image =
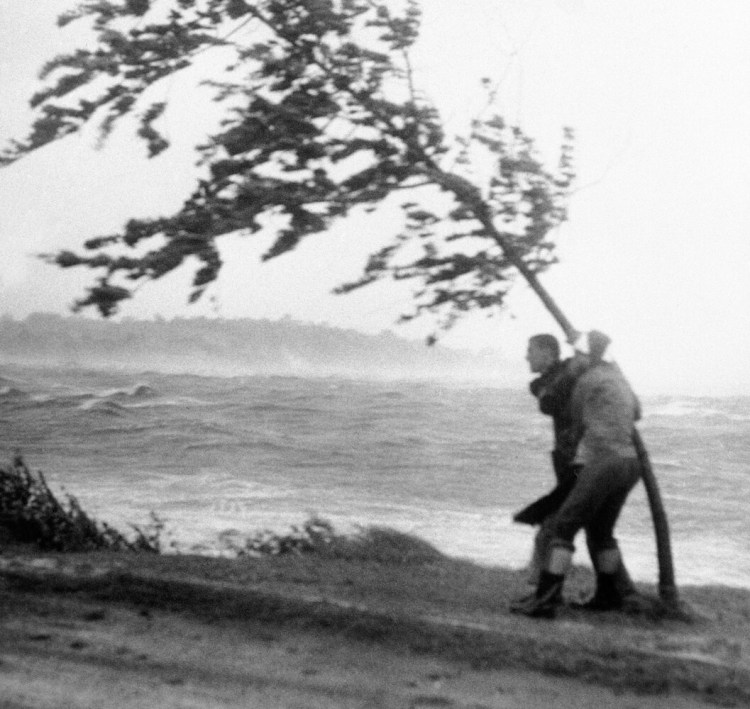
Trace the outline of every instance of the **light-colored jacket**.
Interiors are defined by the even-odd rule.
[[[616,364],[602,362],[585,372],[579,379],[572,394],[571,411],[573,422],[579,442],[575,461],[585,465],[603,457],[635,458],[637,454],[632,440],[634,424],[640,417],[640,403]]]

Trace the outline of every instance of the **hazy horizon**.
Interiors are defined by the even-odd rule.
[[[390,329],[374,334],[325,323],[316,323],[285,316],[281,318],[229,318],[179,315],[169,318],[157,315],[147,319],[128,316],[115,320],[39,311],[19,319],[8,313],[0,313],[0,368],[65,368],[134,373],[152,371],[168,374],[194,374],[202,376],[263,376],[332,377],[371,380],[429,380],[525,391],[533,376],[524,360],[516,361],[501,349],[467,350],[441,343],[429,347],[424,340],[402,337]],[[639,395],[649,397],[706,396],[687,390],[644,389],[636,389]],[[714,394],[719,398],[750,396],[750,391]]]

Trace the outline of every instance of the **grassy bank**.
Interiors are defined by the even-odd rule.
[[[621,691],[650,694],[681,693],[726,706],[750,705],[750,591],[720,587],[681,588],[682,597],[692,613],[686,618],[675,618],[660,605],[653,587],[641,586],[643,603],[628,613],[591,613],[566,607],[556,621],[533,620],[509,614],[510,599],[526,590],[523,573],[501,568],[489,568],[445,556],[425,542],[387,529],[364,529],[354,536],[341,536],[322,520],[312,520],[282,536],[260,532],[232,545],[233,558],[153,553],[159,538],[151,536],[151,544],[123,543],[124,535],[107,533],[116,544],[92,543],[90,534],[78,551],[13,536],[15,527],[7,527],[0,569],[5,597],[85,599],[109,607],[132,607],[147,612],[156,610],[198,618],[209,622],[227,620],[239,626],[249,623],[306,630],[393,648],[394,652],[441,657],[476,668],[520,668],[560,676],[580,678]],[[576,568],[566,584],[566,597],[579,598],[590,590],[593,581],[588,570]],[[103,529],[75,506],[73,516],[88,530]],[[48,500],[53,520],[61,520],[59,507]],[[27,520],[30,507],[17,519]],[[80,535],[71,533],[66,539],[81,539]]]
[[[750,704],[750,592],[725,588],[685,588],[682,594],[695,613],[690,622],[662,617],[651,588],[641,589],[650,601],[640,612],[597,614],[565,609],[557,621],[537,621],[511,616],[507,611],[509,599],[523,588],[523,577],[515,571],[483,567],[450,558],[404,561],[338,557],[315,553],[232,559],[105,552],[53,553],[41,557],[30,550],[19,550],[2,558],[2,574],[10,592],[86,597],[105,604],[128,604],[144,609],[158,609],[214,620],[252,621],[332,633],[413,653],[438,655],[479,668],[519,667],[562,676],[576,677],[624,691],[646,693],[685,692],[728,706]],[[567,590],[569,597],[581,591],[591,582],[584,570],[576,571]]]

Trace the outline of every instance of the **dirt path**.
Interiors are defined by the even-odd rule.
[[[475,670],[466,664],[413,653],[376,642],[355,641],[338,633],[250,620],[211,620],[165,610],[101,602],[82,594],[24,593],[6,586],[0,594],[0,706],[9,709],[113,708],[117,709],[247,707],[262,709],[336,709],[449,707],[457,709],[508,708],[540,709],[589,708],[632,709],[709,707],[692,696],[675,695],[639,696],[577,681],[518,670]]]

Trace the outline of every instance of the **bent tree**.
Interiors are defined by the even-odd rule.
[[[572,130],[565,128],[555,169],[545,167],[531,138],[488,105],[460,137],[448,136],[437,109],[418,88],[409,53],[419,35],[420,13],[416,0],[89,0],[59,17],[61,27],[73,21],[89,23],[93,39],[90,46],[50,59],[40,71],[44,85],[30,100],[38,115],[25,139],[12,142],[0,155],[3,166],[94,123],[105,139],[119,123],[132,124],[152,158],[170,147],[158,126],[167,104],[153,98],[159,83],[202,62],[209,51],[226,59],[224,72],[204,78],[225,110],[222,126],[195,149],[203,173],[177,213],[158,217],[134,215],[119,233],[89,237],[78,251],[66,250],[45,257],[56,266],[92,268],[92,282],[73,309],[92,307],[108,317],[144,282],[156,280],[183,266],[195,269],[189,301],[197,301],[219,274],[222,264],[217,242],[223,235],[273,233],[273,243],[262,258],[276,259],[357,210],[373,211],[387,200],[400,199],[404,222],[385,246],[370,254],[360,275],[335,289],[342,294],[386,278],[414,282],[413,308],[402,320],[430,314],[441,332],[470,310],[498,311],[516,274],[519,270],[572,340],[578,334],[536,278],[556,260],[551,232],[567,218],[566,205],[572,180]]]
[[[491,109],[473,121],[462,138],[448,138],[436,109],[416,87],[409,52],[418,36],[420,15],[416,2],[361,0],[94,0],[60,16],[59,23],[90,22],[95,40],[91,47],[50,59],[40,73],[46,85],[30,99],[39,114],[26,139],[12,143],[0,156],[5,165],[94,123],[105,138],[120,121],[131,124],[152,157],[170,147],[158,121],[167,107],[149,88],[206,59],[206,52],[221,53],[227,64],[222,74],[204,78],[226,110],[221,128],[195,149],[203,174],[177,214],[155,218],[135,214],[119,234],[98,235],[85,241],[81,252],[66,250],[47,257],[61,268],[90,267],[97,276],[76,307],[95,306],[104,316],[113,314],[139,283],[159,278],[184,265],[195,269],[190,300],[197,300],[219,273],[222,265],[217,242],[223,235],[274,231],[275,239],[263,258],[277,258],[356,210],[372,210],[385,200],[402,198],[403,226],[387,245],[370,255],[361,275],[337,288],[343,293],[383,278],[410,279],[417,285],[413,311],[406,318],[429,311],[444,328],[465,312],[476,308],[491,310],[502,304],[514,271],[502,243],[511,244],[529,273],[538,273],[555,261],[549,231],[566,219],[565,203],[572,176],[572,134],[567,130],[555,171],[544,168],[531,139]],[[491,174],[481,183],[472,179],[472,160],[492,158]]]

